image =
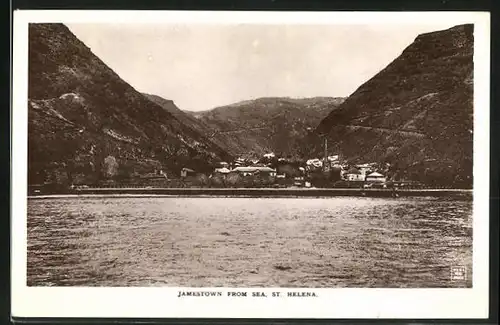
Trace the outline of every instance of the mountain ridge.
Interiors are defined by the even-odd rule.
[[[344,157],[353,162],[386,162],[393,165],[394,172],[416,179],[426,179],[431,182],[444,183],[457,178],[462,182],[472,183],[473,86],[473,25],[462,25],[443,30],[419,35],[401,54],[382,70],[362,85],[337,108],[321,121],[313,133],[302,145],[304,155],[321,153],[321,139],[327,138],[333,147],[341,151]],[[427,161],[433,161],[435,165],[428,166]]]
[[[270,152],[285,155],[291,155],[295,146],[295,142],[304,136],[310,129],[314,129],[321,119],[338,106],[345,99],[340,97],[318,97],[309,98],[271,97],[263,97],[239,102],[214,108],[209,110],[193,112],[186,112],[199,120],[210,129],[214,130],[212,136],[215,142],[226,148],[232,155],[257,156]]]
[[[51,182],[55,183],[92,182],[164,170],[174,178],[183,166],[209,171],[212,163],[229,158],[227,153],[197,131],[185,125],[172,114],[145,97],[124,81],[100,59],[63,24],[29,24],[29,52],[28,135],[29,183]]]

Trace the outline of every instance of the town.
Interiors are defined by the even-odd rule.
[[[264,189],[294,188],[299,189],[321,189],[336,188],[368,190],[373,189],[439,189],[460,188],[457,183],[443,184],[433,184],[420,180],[418,175],[408,175],[394,169],[390,163],[371,162],[363,163],[355,163],[341,159],[341,154],[328,155],[325,151],[324,157],[304,159],[284,158],[270,151],[259,158],[247,158],[239,157],[227,162],[223,161],[213,164],[212,170],[203,169],[197,170],[191,166],[180,167],[177,173],[170,171],[166,172],[160,167],[139,174],[135,173],[127,177],[122,177],[118,171],[119,167],[118,162],[112,156],[108,156],[104,161],[100,178],[95,181],[91,182],[75,174],[68,178],[64,172],[57,172],[55,182],[45,182],[41,184],[30,184],[28,191],[31,195],[68,192],[91,189],[122,188],[154,189],[199,188],[229,189],[233,188]]]
[[[422,188],[427,186],[417,181],[405,180],[395,180],[389,164],[373,163],[354,164],[346,161],[341,161],[339,154],[301,160],[280,157],[274,153],[270,152],[257,159],[252,159],[239,157],[229,162],[220,162],[216,164],[211,172],[204,172],[185,167],[181,168],[178,175],[168,174],[161,169],[154,170],[148,173],[125,179],[116,179],[116,177],[109,177],[100,181],[96,184],[71,184],[69,189],[85,189],[90,187],[111,188],[258,188],[356,188],[363,189],[376,188],[380,189],[391,188]],[[39,193],[43,185],[36,185],[30,189],[32,193]]]
[[[370,163],[354,165],[340,162],[339,155],[333,155],[322,158],[312,158],[304,161],[300,161],[279,157],[273,153],[267,153],[259,159],[250,159],[238,158],[231,162],[220,162],[210,175],[202,174],[188,168],[182,168],[180,176],[184,186],[233,187],[275,187],[279,188],[290,187],[348,187],[363,188],[372,187],[385,188],[392,185],[384,175],[388,166],[384,166],[377,163]]]

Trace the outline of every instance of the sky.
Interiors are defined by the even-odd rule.
[[[292,97],[297,98],[321,96],[343,97],[349,95],[392,61],[420,34],[450,28],[450,24],[358,25],[217,25],[188,24],[181,25],[165,24],[78,24],[66,24],[73,33],[91,49],[93,53],[138,91],[157,95],[173,100],[178,107],[184,110],[199,111],[261,97]]]

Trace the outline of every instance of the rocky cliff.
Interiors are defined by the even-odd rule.
[[[226,152],[197,131],[183,123],[171,113],[148,99],[124,81],[98,58],[62,24],[29,24],[29,122],[29,137],[29,183],[89,183],[105,179],[126,178],[162,170],[173,176],[178,175],[179,170],[185,166],[202,171],[211,169],[211,164],[216,161],[229,159]]]
[[[339,151],[351,162],[382,162],[390,164],[394,176],[417,179],[436,184],[472,184],[473,130],[473,25],[462,25],[445,30],[420,35],[389,65],[361,86],[338,108],[332,111],[319,125],[303,146],[304,154],[316,154],[322,152],[321,139],[328,137],[331,149]]]

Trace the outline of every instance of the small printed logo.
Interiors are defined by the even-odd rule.
[[[466,268],[463,266],[452,266],[450,269],[450,277],[452,281],[459,281],[466,280]]]

